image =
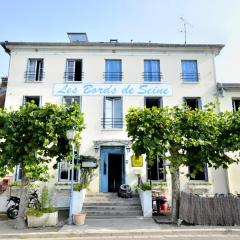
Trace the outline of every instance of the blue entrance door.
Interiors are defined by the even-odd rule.
[[[100,186],[101,192],[105,192],[114,191],[118,189],[119,185],[125,183],[125,174],[124,153],[124,147],[102,147],[100,156],[101,158],[101,171],[100,169],[101,175],[101,184]]]

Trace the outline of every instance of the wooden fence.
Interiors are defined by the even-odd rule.
[[[179,214],[180,219],[186,222],[191,224],[204,225],[216,225],[214,226],[220,225],[227,226],[240,225],[240,197],[232,195],[227,196],[221,195],[217,195],[213,197],[205,197],[194,194],[182,192],[180,200],[180,210]]]

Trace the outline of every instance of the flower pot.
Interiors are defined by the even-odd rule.
[[[28,228],[29,227],[39,227],[52,226],[56,226],[58,222],[58,212],[56,211],[57,212],[47,213],[42,214],[44,215],[39,216],[35,216],[27,215]]]
[[[77,214],[73,214],[73,221],[75,225],[83,225],[85,223],[85,219],[86,215],[85,213],[75,213]]]

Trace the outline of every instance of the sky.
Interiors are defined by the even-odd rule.
[[[39,1],[33,0],[0,0],[0,41],[20,41],[29,42],[33,41],[54,42],[64,42],[68,41],[67,32],[87,32],[89,41],[109,41],[110,38],[115,38],[122,42],[149,42],[147,41],[162,43],[184,43],[183,24],[179,17],[183,17],[187,22],[192,24],[187,26],[187,43],[225,44],[225,47],[216,59],[216,66],[217,80],[220,82],[240,82],[240,75],[237,70],[240,64],[240,0],[43,0]],[[1,47],[0,52],[0,76],[7,76],[8,71],[9,57]]]

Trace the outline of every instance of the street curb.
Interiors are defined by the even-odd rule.
[[[131,236],[135,235],[141,236],[160,235],[167,235],[186,234],[184,235],[197,234],[203,235],[206,234],[210,235],[227,234],[235,234],[240,235],[240,228],[236,229],[232,228],[222,228],[212,229],[200,228],[198,229],[163,229],[159,230],[151,229],[141,230],[143,229],[129,230],[114,230],[104,231],[98,230],[86,231],[82,230],[82,231],[57,232],[48,232],[26,233],[22,233],[4,234],[0,234],[0,239],[17,239],[15,238],[24,239],[34,239],[38,238],[40,239],[45,238],[49,239],[53,238],[74,238],[89,237],[124,236]]]

